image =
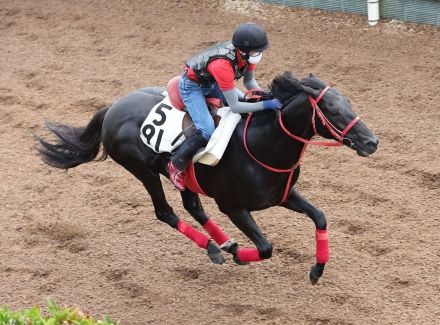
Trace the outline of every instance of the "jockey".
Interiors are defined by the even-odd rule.
[[[193,135],[186,139],[171,158],[167,166],[168,171],[171,182],[181,191],[185,190],[184,178],[187,165],[199,148],[205,146],[213,133],[215,126],[205,101],[206,96],[219,98],[235,113],[243,113],[259,111],[267,109],[278,110],[282,107],[279,100],[274,99],[257,102],[243,102],[245,96],[239,89],[235,87],[234,80],[243,78],[245,89],[251,89],[260,88],[254,77],[254,71],[257,63],[261,60],[263,51],[269,47],[268,39],[265,30],[256,23],[242,23],[234,32],[232,40],[217,44],[194,55],[185,64],[184,71],[179,84],[179,91],[183,102],[192,119],[197,130]]]

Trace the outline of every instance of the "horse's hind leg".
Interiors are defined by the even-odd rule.
[[[284,207],[290,210],[304,214],[311,218],[315,225],[316,229],[315,235],[316,241],[316,258],[317,262],[311,269],[309,276],[311,283],[316,285],[323,273],[325,265],[329,259],[328,239],[327,226],[327,222],[323,212],[315,207],[292,188],[286,200],[282,205]]]
[[[200,247],[207,250],[209,258],[213,263],[220,264],[224,263],[224,259],[220,251],[211,241],[207,236],[192,227],[184,221],[180,220],[174,213],[172,208],[168,205],[165,196],[158,173],[153,175],[143,176],[140,179],[150,195],[155,209],[155,213],[158,219],[168,224],[172,227],[176,229],[194,242]]]
[[[223,213],[227,214],[231,221],[255,244],[257,248],[238,248],[237,243],[223,248],[234,256],[234,260],[239,264],[245,264],[249,262],[261,261],[263,259],[269,259],[272,255],[272,245],[270,244],[262,233],[249,211],[242,209],[221,209]]]
[[[220,227],[211,219],[207,216],[203,208],[198,195],[190,190],[185,190],[187,191],[181,192],[182,200],[184,207],[193,217],[209,234],[216,242],[217,244],[221,245],[230,240],[230,237],[226,235]],[[208,254],[211,260],[215,263],[219,264],[224,262],[223,256],[221,255],[221,251],[215,244],[210,241],[208,245]]]
[[[194,242],[200,247],[207,250],[209,255],[210,239],[206,235],[193,228],[185,222],[180,220],[175,214],[167,202],[162,186],[159,174],[153,171],[147,169],[145,161],[139,158],[140,157],[145,158],[136,147],[125,145],[123,155],[120,151],[119,156],[125,158],[116,160],[119,157],[115,156],[113,159],[123,166],[142,182],[151,197],[155,211],[156,217],[161,221],[166,223],[176,229]],[[224,263],[217,258],[211,261],[219,264]]]

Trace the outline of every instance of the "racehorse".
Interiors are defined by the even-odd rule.
[[[272,257],[272,246],[262,233],[250,212],[279,205],[293,211],[305,214],[314,222],[316,229],[316,263],[310,268],[309,277],[313,284],[317,283],[329,258],[327,224],[325,214],[310,203],[293,188],[300,174],[300,161],[308,145],[345,145],[356,151],[358,155],[366,157],[377,150],[378,140],[367,127],[353,112],[349,100],[337,90],[328,86],[313,74],[299,81],[290,71],[275,77],[269,86],[274,96],[283,103],[282,111],[264,111],[248,114],[243,114],[219,163],[215,167],[195,163],[192,168],[204,193],[215,200],[220,210],[255,244],[256,248],[242,248],[221,229],[203,210],[198,194],[188,189],[180,193],[184,207],[209,234],[212,239],[179,219],[167,202],[159,174],[168,177],[166,166],[171,154],[155,153],[140,140],[140,128],[152,108],[164,99],[164,88],[158,87],[142,88],[118,100],[97,112],[86,126],[78,128],[54,123],[47,123],[48,129],[57,136],[56,143],[48,142],[39,137],[39,154],[46,163],[57,168],[68,169],[93,160],[97,157],[102,143],[104,148],[98,161],[110,157],[125,168],[141,181],[151,197],[157,218],[173,227],[207,251],[212,262],[219,264],[225,262],[220,249],[233,255],[234,262],[242,265]],[[320,142],[310,140],[316,135],[336,141]]]

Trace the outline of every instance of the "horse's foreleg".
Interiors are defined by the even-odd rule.
[[[325,265],[329,259],[329,246],[327,229],[327,222],[323,212],[315,207],[292,188],[286,200],[282,205],[284,207],[290,210],[304,214],[311,218],[315,225],[316,229],[315,233],[316,245],[316,259],[317,263],[311,268],[309,275],[310,280],[314,285],[318,282],[323,273]]]
[[[184,207],[192,216],[209,234],[217,243],[217,244],[221,245],[226,242],[230,239],[216,223],[207,216],[203,208],[198,195],[196,193],[186,190],[187,191],[181,192],[182,200]],[[221,250],[211,241],[209,241],[207,251],[208,249],[208,255],[212,262],[219,264],[224,263],[224,258],[221,253]]]
[[[249,211],[245,210],[222,210],[241,231],[255,244],[257,248],[239,248],[237,244],[234,242],[230,245],[224,245],[224,250],[225,250],[234,255],[234,260],[239,264],[243,264],[250,262],[260,261],[263,259],[269,259],[272,255],[272,245],[270,244],[262,233]]]

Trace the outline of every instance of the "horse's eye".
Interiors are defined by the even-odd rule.
[[[332,114],[338,114],[339,112],[339,107],[333,103],[329,103],[328,107],[328,111]]]
[[[331,113],[337,115],[335,114],[339,114],[340,110],[338,107],[332,107],[330,110]]]

